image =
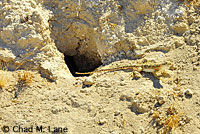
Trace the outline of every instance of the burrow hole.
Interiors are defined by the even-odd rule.
[[[83,55],[78,55],[72,56],[64,55],[65,57],[64,59],[71,73],[74,77],[86,76],[90,76],[87,74],[76,74],[76,72],[80,72],[84,73],[87,72],[91,72],[95,70],[95,69],[101,65],[102,65],[102,62],[99,60],[94,60],[93,58],[89,58]]]

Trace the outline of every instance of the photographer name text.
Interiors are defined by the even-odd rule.
[[[68,132],[68,128],[66,127],[61,127],[45,126],[40,125],[38,126],[30,126],[28,127],[19,125],[11,126],[5,126],[5,125],[1,127],[1,131],[0,132],[8,133],[12,132],[17,133],[28,133],[26,132],[32,133],[36,132],[41,133],[45,132],[54,133],[66,133]]]

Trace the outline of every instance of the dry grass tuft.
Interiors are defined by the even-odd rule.
[[[160,130],[159,133],[164,134],[174,133],[172,132],[175,131],[181,124],[180,125],[181,118],[183,115],[183,114],[177,111],[176,107],[172,105],[173,106],[171,106],[167,109],[168,110],[163,112],[155,111],[154,112],[152,115],[154,123],[156,123],[156,126],[158,126]]]
[[[5,88],[5,86],[7,82],[7,80],[4,74],[1,73],[0,76],[0,88],[1,90],[4,86]]]
[[[23,83],[21,84],[29,86],[33,81],[33,74],[32,73],[27,71],[24,71],[18,75],[18,83]]]
[[[24,71],[20,71],[18,74],[18,78],[16,87],[18,88],[15,90],[14,99],[15,99],[19,96],[20,92],[22,92],[24,87],[31,86],[29,85],[33,82],[34,74],[33,76],[32,72],[23,70]]]
[[[1,71],[0,69],[0,88],[1,90],[4,86],[5,88],[5,86],[8,82],[7,73],[6,75],[7,72],[5,68],[4,67]]]
[[[0,68],[1,66],[0,73],[0,88],[1,90],[4,86],[5,88],[6,83],[7,83],[6,75],[5,74],[5,69],[6,71],[5,67],[5,63],[0,60]]]
[[[182,114],[178,113],[174,106],[170,106],[167,111],[167,119],[166,117],[163,124],[164,128],[163,132],[166,133],[168,133],[175,130],[176,129],[177,129],[180,124],[179,122],[180,120],[180,116],[181,118]]]

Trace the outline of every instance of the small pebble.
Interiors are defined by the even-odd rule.
[[[160,105],[164,104],[165,102],[164,97],[158,97],[157,100]]]
[[[95,83],[94,82],[92,78],[88,78],[83,81],[83,85],[87,86],[91,86]]]
[[[176,91],[180,91],[182,89],[179,87],[174,87],[173,90]]]
[[[193,68],[194,71],[198,69],[195,65]]]
[[[146,16],[143,18],[146,20],[149,18]]]
[[[104,119],[100,119],[98,124],[101,125],[105,124],[107,121],[105,118]]]
[[[120,81],[124,81],[124,77],[120,77]]]
[[[121,82],[120,85],[121,86],[125,86],[127,84],[125,82]]]
[[[115,111],[114,116],[118,116],[120,114],[120,110],[116,110],[118,111]]]
[[[186,98],[192,98],[193,93],[190,89],[186,89],[185,91],[184,89],[184,94]]]

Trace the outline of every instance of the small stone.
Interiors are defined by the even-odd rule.
[[[120,110],[116,110],[118,111],[115,111],[114,116],[117,116],[121,113]]]
[[[149,18],[146,16],[143,18],[146,20]]]
[[[187,116],[186,115],[184,120],[186,124],[190,122],[192,119],[192,117]]]
[[[174,32],[181,35],[181,34],[185,33],[188,29],[188,25],[186,23],[180,22],[182,23],[178,23],[173,26],[173,28]]]
[[[158,97],[157,100],[160,105],[164,104],[165,102],[164,97]]]
[[[138,79],[142,77],[142,76],[138,71],[134,71],[133,74],[136,79]]]
[[[11,51],[7,49],[3,50],[0,50],[0,59],[5,62],[9,62],[14,60],[16,57],[12,52],[13,51]]]
[[[112,86],[110,84],[106,83],[102,82],[104,83],[100,83],[99,86],[101,87],[110,88]]]
[[[120,86],[125,86],[127,84],[124,82],[120,82]]]
[[[104,119],[100,119],[98,124],[101,125],[105,124],[107,121],[105,118]]]
[[[52,107],[51,112],[54,114],[56,114],[61,111],[57,108],[56,107]]]
[[[200,118],[200,113],[198,113],[197,116],[197,118]]]
[[[198,69],[195,65],[193,68],[194,71]]]
[[[116,134],[117,133],[113,131],[109,132],[112,134]]]
[[[185,44],[184,37],[180,37],[176,36],[172,35],[174,36],[171,36],[175,45],[176,49],[177,48],[184,45]]]
[[[137,107],[135,107],[136,109],[135,113],[138,114],[142,114],[148,112],[150,110],[147,104],[143,103],[145,104],[140,105],[136,104],[135,106]],[[135,111],[133,110],[132,108],[133,112]]]
[[[173,76],[173,71],[169,70],[166,70],[162,72],[162,76],[166,77],[170,77]]]
[[[140,107],[138,107],[138,110],[136,114],[139,114],[137,113],[141,114],[145,113],[149,111],[148,107],[144,106]]]
[[[192,98],[193,93],[190,89],[186,89],[185,91],[184,89],[184,94],[186,98]]]
[[[91,86],[95,83],[94,82],[92,78],[88,78],[83,81],[83,85],[87,86]]]
[[[176,91],[180,91],[182,89],[179,87],[174,87],[173,90]]]
[[[124,77],[120,77],[120,81],[124,81]]]
[[[184,80],[182,80],[178,83],[181,85],[186,85],[188,83]]]
[[[89,90],[90,88],[85,89],[85,88],[81,89],[80,90],[81,93],[87,93],[91,91]]]

